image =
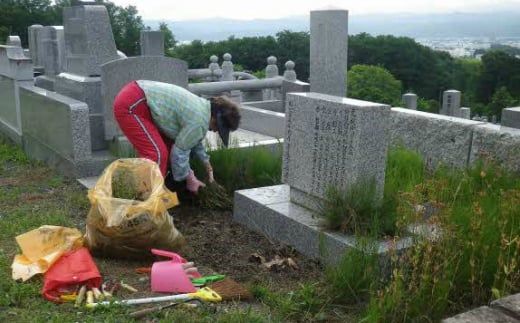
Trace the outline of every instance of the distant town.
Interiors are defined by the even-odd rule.
[[[416,41],[421,44],[436,50],[445,51],[454,57],[468,57],[479,58],[482,56],[484,51],[492,48],[509,47],[515,52],[516,57],[520,58],[520,37],[495,38],[489,37],[467,37],[463,38],[457,37],[452,37],[432,38],[416,38]]]

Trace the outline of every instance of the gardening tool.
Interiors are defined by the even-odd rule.
[[[227,276],[224,275],[211,275],[207,276],[204,276],[199,278],[195,278],[191,279],[191,281],[195,287],[196,285],[197,287],[206,285],[210,283],[216,282],[222,280]]]
[[[109,305],[134,305],[154,303],[171,301],[172,302],[180,302],[192,300],[199,300],[207,302],[218,302],[222,301],[222,297],[209,288],[206,287],[195,292],[191,293],[158,297],[145,298],[137,299],[133,299],[118,301],[111,302],[107,301],[96,303],[91,304],[87,304],[87,308],[93,308],[102,305],[102,306]]]
[[[168,261],[155,262],[152,267],[151,276],[151,288],[153,292],[174,293],[194,293],[196,290],[186,273],[183,264],[187,261],[179,255],[175,253],[167,251],[155,249],[151,249],[153,254],[170,258]]]
[[[208,287],[210,288],[220,295],[223,301],[240,301],[251,300],[253,297],[249,290],[241,284],[230,278],[226,278],[224,279],[213,283]]]

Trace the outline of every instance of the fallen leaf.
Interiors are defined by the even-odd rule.
[[[260,264],[264,264],[266,261],[265,257],[264,257],[257,253],[254,253],[250,255],[249,260],[251,262],[255,262]]]
[[[288,266],[293,269],[298,270],[299,270],[299,266],[297,264],[292,258],[287,258],[286,261]]]

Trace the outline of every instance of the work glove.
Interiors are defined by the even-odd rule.
[[[214,180],[213,169],[211,164],[209,161],[205,163],[205,166],[208,178],[208,183],[212,183],[216,180]]]
[[[186,179],[186,186],[187,190],[195,194],[199,192],[197,191],[201,188],[199,187],[205,187],[205,184],[196,178],[195,174],[194,174],[193,170],[190,169],[188,176]]]

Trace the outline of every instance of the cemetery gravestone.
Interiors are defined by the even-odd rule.
[[[70,73],[86,76],[99,76],[101,73],[101,65],[112,60],[118,59],[117,51],[107,10],[103,5],[81,5],[64,8],[63,17],[65,32],[66,60],[66,70]]]
[[[471,119],[471,108],[467,107],[462,107],[460,110],[460,117],[464,119]]]
[[[164,56],[164,36],[163,32],[159,31],[141,31],[140,37],[141,53],[142,56]]]
[[[348,53],[348,10],[319,10],[310,12],[310,76],[311,92],[315,92],[339,96],[342,97],[346,96],[347,84],[346,76]]]
[[[416,94],[412,93],[407,93],[402,96],[402,100],[405,108],[413,110],[417,110],[417,103],[418,97]]]
[[[6,39],[6,44],[7,46],[22,47],[21,42],[21,40],[19,36],[8,36],[7,41]]]
[[[456,90],[448,90],[443,93],[443,98],[442,107],[440,113],[440,114],[445,115],[459,117],[460,115],[461,96],[461,92]]]
[[[28,27],[28,36],[30,55],[35,69],[37,69],[42,66],[41,65],[41,61],[40,63],[39,58],[38,51],[38,36],[39,32],[43,29],[43,25],[32,25]]]
[[[188,84],[188,68],[187,63],[181,60],[159,56],[138,56],[125,59],[121,59],[107,63],[102,66],[102,86],[104,113],[104,127],[105,139],[111,141],[116,137],[122,135],[114,119],[112,107],[114,98],[124,85],[131,81],[143,79],[175,84],[187,88]]]
[[[515,107],[511,108],[506,108],[502,110],[501,125],[507,127],[516,128],[520,129],[520,107]]]
[[[291,201],[312,210],[317,210],[329,187],[335,187],[349,191],[356,185],[375,185],[374,202],[378,203],[382,199],[388,141],[388,126],[390,119],[390,107],[386,105],[313,93],[299,93],[297,94],[288,94],[286,112],[286,131],[284,145],[283,175],[285,183],[290,185]]]

